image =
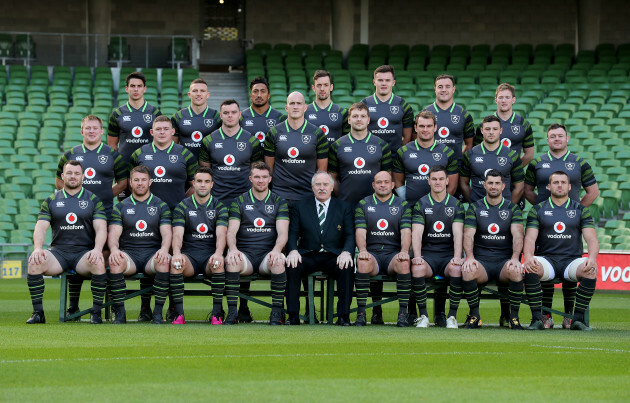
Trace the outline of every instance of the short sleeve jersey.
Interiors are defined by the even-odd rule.
[[[112,148],[104,144],[100,144],[97,148],[91,150],[81,144],[65,152],[60,159],[56,175],[61,180],[64,164],[70,160],[76,160],[81,162],[84,172],[83,187],[95,194],[102,202],[107,216],[111,215],[111,210],[113,206],[113,198],[112,187],[114,183],[127,179],[127,167],[120,154]]]
[[[273,173],[273,191],[286,200],[300,200],[306,196],[312,194],[311,179],[317,169],[317,159],[328,159],[328,141],[322,130],[305,120],[304,124],[295,131],[286,121],[272,128],[267,135],[264,146],[264,155],[275,158]]]
[[[198,203],[193,195],[181,201],[173,211],[173,216],[172,223],[173,227],[184,227],[184,233],[181,251],[185,253],[193,251],[202,251],[214,253],[216,249],[216,228],[219,226],[227,227],[228,217],[228,209],[217,198],[210,196],[209,200],[204,204]]]
[[[373,194],[359,201],[355,211],[355,228],[361,228],[367,230],[366,239],[366,247],[369,252],[382,252],[387,253],[401,251],[401,231],[404,229],[411,229],[411,209],[406,201],[394,195],[391,196],[389,200],[382,202]]]
[[[487,171],[493,169],[498,171],[502,174],[505,185],[503,192],[503,197],[510,198],[512,185],[515,183],[523,182],[524,178],[523,168],[519,157],[517,153],[501,144],[495,151],[489,151],[481,144],[465,152],[463,158],[460,168],[460,176],[470,178],[471,186],[470,202],[474,202],[484,197],[486,192],[483,186],[485,179],[485,175]]]
[[[391,155],[388,144],[380,138],[368,132],[367,138],[358,141],[350,134],[343,136],[330,145],[328,164],[328,170],[338,175],[339,184],[338,197],[354,205],[360,200],[368,196],[374,192],[372,185],[374,175],[380,171],[391,171]]]
[[[238,133],[232,136],[226,135],[220,128],[204,138],[199,156],[201,162],[209,163],[213,171],[213,183],[212,194],[221,200],[233,199],[247,190],[251,185],[249,179],[250,166],[252,162],[262,160],[262,144],[247,131],[241,128]]]
[[[43,202],[37,220],[49,221],[52,229],[52,239],[51,246],[72,253],[77,253],[94,248],[96,233],[93,226],[94,220],[107,220],[102,203],[96,195],[82,187],[76,194],[70,195],[63,189],[52,195]]]
[[[118,137],[118,151],[122,156],[125,162],[128,162],[134,151],[146,144],[152,142],[152,137],[150,133],[154,119],[161,114],[158,108],[146,102],[140,109],[133,109],[128,102],[113,110],[109,120],[108,131],[108,136],[113,137]]]
[[[539,256],[565,256],[580,257],[583,253],[583,248],[581,236],[583,228],[595,228],[594,221],[589,208],[582,205],[577,201],[569,199],[562,205],[555,205],[550,198],[530,208],[527,218],[527,228],[535,228],[539,230],[536,242],[535,254]]]
[[[270,190],[264,200],[255,199],[251,190],[242,194],[232,203],[229,213],[229,220],[236,220],[240,221],[239,229],[236,235],[237,243],[237,249],[245,251],[271,251],[275,245],[277,238],[276,222],[279,220],[289,220],[289,215],[287,202],[281,197]]]
[[[152,194],[144,201],[136,201],[132,195],[115,205],[112,214],[110,225],[117,225],[122,227],[122,233],[118,243],[121,250],[131,249],[160,249],[162,240],[160,229],[161,225],[171,225],[171,209],[157,196]]]
[[[265,113],[261,114],[256,113],[251,106],[241,111],[241,115],[240,124],[242,128],[252,134],[263,144],[265,141],[266,136],[270,129],[282,122],[286,120],[287,116],[270,106]]]
[[[474,247],[473,252],[476,258],[500,258],[509,259],[512,255],[512,241],[511,224],[516,224],[523,225],[523,218],[521,210],[518,206],[504,197],[501,202],[496,205],[489,204],[485,197],[475,202],[470,204],[466,213],[465,220],[465,228],[476,228],[476,232],[474,238]]]
[[[221,125],[221,121],[219,112],[207,106],[203,112],[196,115],[190,106],[182,109],[174,114],[171,119],[175,134],[178,138],[178,142],[190,151],[198,160],[203,138],[218,129]]]
[[[563,157],[557,158],[553,157],[550,152],[544,153],[530,162],[525,173],[525,184],[537,187],[537,196],[536,203],[540,203],[550,197],[550,193],[547,187],[550,175],[554,172],[559,171],[565,172],[569,177],[571,188],[569,192],[569,198],[573,200],[579,201],[581,188],[595,185],[597,182],[590,164],[585,160],[569,151]]]
[[[456,160],[454,151],[447,146],[439,143],[436,140],[431,147],[424,148],[418,144],[417,139],[398,150],[393,159],[393,171],[396,173],[401,173],[405,175],[406,192],[406,200],[413,206],[422,197],[426,195],[430,192],[430,186],[428,180],[428,174],[431,167],[435,165],[442,165],[446,167],[448,175],[458,174],[458,161]]]
[[[461,106],[455,103],[448,109],[440,109],[435,102],[427,107],[423,110],[428,110],[436,116],[437,122],[437,130],[435,134],[436,141],[448,145],[455,153],[455,158],[459,161],[462,157],[462,148],[465,139],[474,137],[474,124],[472,116]]]
[[[513,113],[511,117],[507,120],[504,120],[499,117],[502,130],[501,135],[501,142],[504,146],[508,147],[514,151],[520,156],[524,148],[529,148],[534,147],[534,139],[531,124],[520,115]],[[480,123],[477,127],[473,143],[477,145],[482,143],[483,137]],[[496,112],[493,114],[498,117]]]
[[[331,102],[327,108],[323,109],[319,108],[314,101],[313,103],[308,105],[305,115],[306,119],[311,123],[319,127],[324,133],[331,144],[338,139],[350,131],[348,123],[348,111],[338,105]]]
[[[447,194],[445,198],[439,202],[432,199],[430,194],[426,194],[413,206],[412,224],[419,224],[424,226],[422,237],[422,250],[423,254],[432,253],[454,253],[454,240],[452,227],[454,222],[460,223],[464,224],[465,211],[461,203],[454,197]]]
[[[402,98],[393,93],[388,101],[380,101],[377,96],[374,94],[363,99],[361,102],[368,106],[370,117],[370,122],[367,129],[373,134],[377,135],[389,144],[391,152],[395,153],[402,145],[403,128],[412,128],[414,124],[412,107]]]
[[[132,166],[146,165],[150,172],[152,182],[151,187],[151,191],[168,205],[172,209],[185,197],[186,187],[186,183],[193,180],[194,174],[198,166],[197,161],[189,150],[178,144],[172,143],[168,148],[161,150],[152,143],[143,146],[133,153],[130,163],[130,170]]]

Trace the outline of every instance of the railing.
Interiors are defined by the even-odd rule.
[[[102,65],[115,64],[119,67],[126,63],[140,68],[143,63],[145,67],[179,67],[183,64],[189,64],[194,68],[198,68],[199,43],[194,36],[186,35],[164,35],[98,34],[2,31],[0,34],[19,35],[26,35],[27,41],[27,55],[20,57],[13,56],[1,58],[3,64],[14,61],[23,62],[27,67],[36,61],[40,64],[49,65],[84,65],[95,67]],[[129,54],[130,59],[123,59],[123,52],[118,52],[118,58],[112,59],[108,58],[108,47],[111,43],[110,38],[118,38],[119,49],[122,49],[123,42],[127,42],[127,46],[133,46]],[[176,39],[186,39],[188,43],[188,60],[175,60],[175,43]],[[33,54],[31,50],[31,41],[40,48]],[[171,53],[166,50],[168,43],[165,39],[170,41]],[[155,42],[160,40],[164,41],[159,45]]]

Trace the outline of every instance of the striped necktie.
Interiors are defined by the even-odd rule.
[[[319,203],[319,209],[318,216],[320,228],[320,232],[324,233],[323,232],[323,227],[325,219],[325,207],[323,203]]]

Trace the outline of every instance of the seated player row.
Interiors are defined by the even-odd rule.
[[[270,324],[282,324],[281,312],[288,278],[287,307],[290,324],[299,324],[300,276],[321,269],[337,278],[339,325],[349,325],[354,250],[357,246],[355,282],[358,308],[355,326],[366,325],[365,308],[370,275],[395,274],[399,304],[398,327],[408,327],[406,311],[410,290],[416,295],[420,316],[415,323],[417,327],[428,327],[425,278],[440,275],[450,278],[451,304],[447,327],[457,327],[456,314],[462,289],[471,308],[466,328],[480,327],[477,284],[493,280],[510,283],[511,329],[521,329],[518,313],[523,287],[523,268],[519,260],[523,247],[523,227],[521,209],[501,195],[505,186],[502,175],[496,170],[489,170],[484,185],[487,194],[479,201],[470,205],[465,218],[462,205],[447,193],[448,178],[444,166],[433,166],[429,173],[431,191],[411,209],[409,203],[393,194],[394,185],[389,172],[381,171],[375,175],[372,185],[374,193],[359,202],[354,212],[350,204],[331,196],[335,181],[328,172],[317,172],[312,178],[312,195],[293,205],[290,216],[287,202],[269,189],[272,169],[262,162],[252,164],[249,178],[253,187],[232,202],[230,211],[210,194],[213,184],[211,170],[201,167],[195,173],[192,196],[179,203],[173,214],[166,204],[150,192],[150,173],[145,166],[134,167],[130,174],[131,195],[114,207],[107,232],[103,206],[98,198],[82,187],[83,170],[79,162],[71,160],[63,168],[64,189],[44,202],[34,233],[35,249],[29,260],[28,284],[35,312],[27,323],[45,323],[42,304],[43,275],[55,275],[69,269],[92,276],[93,303],[91,323],[101,323],[101,306],[106,285],[103,250],[106,237],[109,245],[109,285],[114,305],[114,323],[126,323],[124,276],[142,272],[155,278],[155,304],[152,323],[163,323],[162,310],[168,291],[172,293],[178,315],[174,324],[185,324],[183,305],[183,276],[205,274],[212,277],[213,299],[212,324],[223,324],[220,316],[224,287],[228,305],[227,325],[237,323],[236,295],[240,275],[258,273],[270,276],[272,297]],[[577,312],[571,328],[586,330],[583,315],[594,290],[596,268],[597,242],[588,209],[568,199],[568,175],[558,171],[550,179],[551,198],[530,210],[527,236],[533,244],[525,247],[526,285],[533,315],[531,329],[543,329],[540,302],[540,279],[548,280],[558,276],[579,283]],[[47,226],[54,228],[51,250],[41,249]],[[589,245],[589,258],[581,258],[581,234]],[[290,252],[285,260],[284,247]],[[226,243],[229,251],[223,258]],[[462,247],[467,259],[462,260]],[[410,259],[410,247],[415,257]]]

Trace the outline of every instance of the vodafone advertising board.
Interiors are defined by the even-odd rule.
[[[630,291],[630,255],[628,252],[620,253],[603,253],[603,252],[598,255],[597,262],[599,267],[597,277],[597,283],[596,288],[600,290],[615,290]]]

